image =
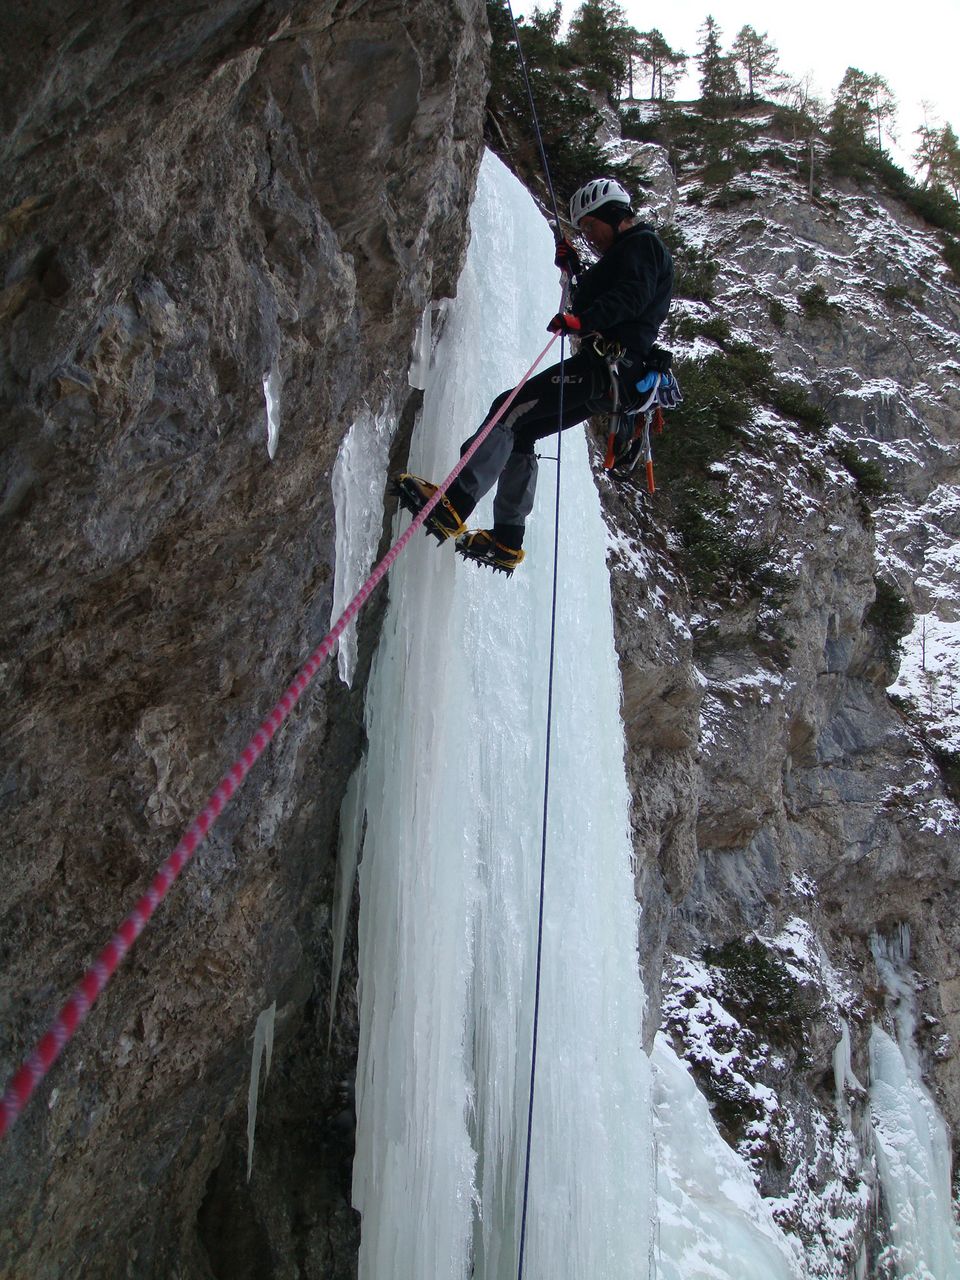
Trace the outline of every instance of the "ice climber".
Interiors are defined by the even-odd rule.
[[[670,253],[650,224],[637,222],[626,189],[616,180],[601,178],[589,182],[575,193],[570,202],[570,219],[600,257],[583,270],[575,247],[565,239],[558,242],[556,264],[570,276],[573,287],[569,309],[550,320],[548,330],[581,338],[579,350],[563,364],[563,429],[570,427],[610,407],[611,377],[606,358],[617,351],[621,397],[641,378],[672,298],[673,265]],[[509,574],[521,563],[525,522],[533,506],[537,475],[536,441],[557,431],[560,402],[560,363],[531,378],[504,417],[496,425],[428,517],[425,527],[441,541],[453,538],[461,555]],[[414,514],[422,510],[438,486],[405,472],[394,480],[401,503]],[[479,501],[496,484],[493,529],[468,531],[465,524]],[[494,400],[482,426],[461,446],[462,455],[511,393],[508,389]]]

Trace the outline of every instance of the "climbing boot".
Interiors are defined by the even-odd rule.
[[[489,567],[510,576],[525,557],[522,549],[510,547],[496,540],[491,530],[479,530],[466,533],[457,538],[455,548],[458,554],[469,560]]]
[[[417,515],[435,494],[438,486],[409,473],[401,473],[393,478],[393,492],[403,507],[413,515]],[[424,529],[441,543],[451,538],[456,538],[466,533],[466,527],[445,493],[424,523]]]

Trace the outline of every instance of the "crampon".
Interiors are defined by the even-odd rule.
[[[393,478],[391,491],[399,500],[402,507],[416,517],[436,492],[438,487],[430,482],[409,473],[400,473]],[[424,523],[424,531],[437,539],[438,543],[465,535],[467,531],[457,512],[444,494]]]
[[[456,539],[455,549],[463,558],[488,567],[509,577],[524,558],[524,552],[520,549],[509,548],[496,540],[491,530],[478,530],[461,535]]]

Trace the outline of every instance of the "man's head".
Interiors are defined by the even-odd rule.
[[[625,225],[632,225],[633,217],[629,195],[619,182],[612,179],[594,179],[576,192],[570,202],[570,213],[572,222],[586,237],[593,247],[602,253],[609,248]]]

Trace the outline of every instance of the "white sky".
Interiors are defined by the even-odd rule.
[[[723,49],[727,51],[740,28],[747,23],[766,34],[779,51],[781,67],[796,79],[810,72],[819,95],[830,100],[848,66],[855,66],[868,74],[879,73],[887,80],[899,104],[898,132],[901,150],[894,156],[904,165],[917,144],[913,132],[923,120],[922,101],[930,103],[934,118],[951,124],[960,133],[960,0],[915,0],[911,3],[885,4],[880,0],[813,0],[776,8],[749,0],[668,0],[660,10],[638,0],[620,0],[628,21],[640,31],[658,27],[672,47],[694,55],[700,43],[697,32],[710,12],[721,28]],[[698,73],[693,63],[695,75],[689,85],[679,87],[677,97],[698,96]],[[577,7],[576,0],[564,0],[564,12],[568,17]]]

